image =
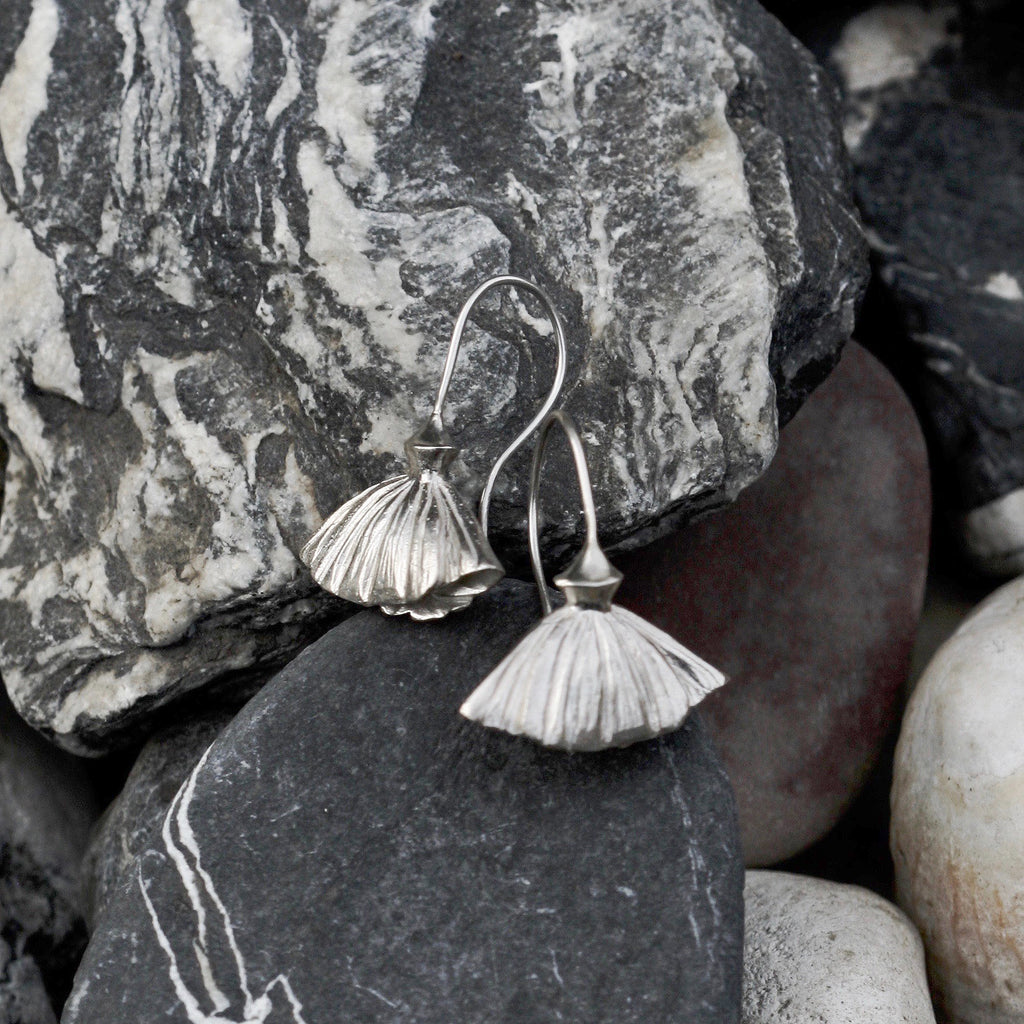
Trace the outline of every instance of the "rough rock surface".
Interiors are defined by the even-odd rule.
[[[785,429],[777,458],[764,477],[745,492],[734,506],[615,562],[626,575],[619,599],[725,672],[731,681],[701,705],[736,792],[746,861],[751,867],[771,864],[793,855],[823,835],[850,805],[896,722],[924,593],[930,518],[928,464],[923,440],[910,405],[891,375],[861,347],[850,345],[835,372]]]
[[[834,364],[864,282],[860,234],[849,204],[830,86],[808,54],[752,0],[580,0],[557,6],[470,0],[322,0],[306,5],[258,0],[20,0],[0,7],[0,328],[15,350],[0,368],[0,428],[9,441],[8,505],[0,526],[0,658],[15,705],[38,727],[79,751],[101,750],[149,728],[155,709],[213,678],[271,660],[308,639],[310,611],[324,607],[294,553],[340,501],[401,465],[401,443],[432,400],[452,319],[466,293],[485,275],[509,269],[545,284],[566,316],[571,352],[569,403],[606,459],[595,462],[604,525],[613,540],[645,535],[668,519],[729,500],[761,473],[775,451],[777,426]],[[546,389],[553,365],[541,321],[508,295],[479,310],[454,386],[450,415],[466,446],[462,483],[470,492]],[[519,538],[525,463],[502,480],[495,508],[497,542]],[[568,477],[553,501],[574,502]]]
[[[17,956],[7,942],[0,942],[0,972],[3,978],[3,991],[0,997],[0,1020],[5,1024],[57,1024],[57,1018],[43,978],[37,965],[32,957]],[[79,952],[83,945],[79,942],[78,946]]]
[[[105,811],[94,829],[82,866],[84,911],[87,922],[93,923],[102,911],[110,896],[131,872],[138,855],[150,847],[159,833],[164,816],[176,792],[204,752],[238,711],[234,708],[207,711],[161,731],[152,737],[141,750],[118,796]]]
[[[880,291],[870,305],[871,331],[864,334],[904,378],[920,410],[935,454],[940,505],[952,515],[968,555],[981,570],[1010,576],[1024,571],[1024,355],[1020,343],[1024,328],[1024,73],[1019,44],[1024,38],[1024,13],[1019,4],[1001,5],[1002,17],[976,6],[973,16],[958,24],[954,6],[902,4],[876,7],[849,21],[831,55],[847,96],[845,136],[855,165],[856,192],[876,261]]]
[[[427,625],[365,612],[346,621],[300,655],[249,703],[215,742],[182,789],[157,840],[139,860],[134,884],[114,894],[93,935],[65,1013],[64,1024],[98,1024],[120,1019],[196,1021],[219,1005],[223,1020],[254,1019],[265,996],[274,1022],[350,1020],[529,1024],[647,1024],[651,1021],[736,1022],[739,1018],[742,959],[742,868],[734,806],[725,774],[696,716],[671,737],[601,754],[569,755],[473,725],[456,713],[462,700],[540,613],[534,587],[506,580],[459,616]],[[205,982],[196,962],[205,956],[210,966]]]
[[[936,1024],[928,992],[922,941],[910,921],[891,903],[864,889],[781,872],[749,871],[745,887],[746,928],[744,958],[743,1024]]]
[[[5,696],[0,695],[0,1024],[54,1024],[85,944],[85,930],[79,907],[79,866],[91,826],[98,810],[82,766],[41,739],[21,721]]]
[[[1019,728],[1024,708],[1024,578],[1018,578],[984,601],[935,655],[916,687],[906,714],[896,754],[892,800],[893,813],[891,839],[899,901],[913,919],[924,937],[934,992],[952,1024],[1015,1024],[1024,1018],[1024,817],[1020,795],[1024,792],[1024,732]]]

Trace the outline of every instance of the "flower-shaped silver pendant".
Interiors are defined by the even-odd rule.
[[[439,421],[431,420],[405,444],[409,462],[409,472],[388,479],[356,495],[329,517],[300,553],[319,585],[342,598],[364,605],[379,605],[386,614],[409,614],[416,619],[438,618],[468,605],[476,595],[496,584],[505,574],[474,513],[448,483],[446,472],[457,453]]]
[[[475,596],[498,582],[505,573],[486,537],[489,500],[495,480],[503,465],[542,422],[559,397],[564,381],[567,361],[564,331],[552,302],[538,286],[522,278],[504,275],[484,281],[466,301],[455,323],[435,404],[431,415],[405,445],[409,471],[368,488],[345,503],[326,520],[300,552],[318,584],[335,595],[363,605],[378,606],[387,614],[407,614],[416,619],[436,619],[469,605]],[[551,390],[538,412],[493,464],[480,498],[480,519],[450,485],[447,473],[458,452],[444,427],[442,411],[458,355],[461,338],[473,306],[490,289],[507,284],[537,296],[551,320],[556,351],[555,373]]]
[[[544,745],[570,751],[590,751],[623,746],[679,729],[691,709],[726,680],[723,675],[662,631],[626,609],[610,603],[604,608],[569,602],[541,620],[463,703],[461,714],[486,726],[528,737]],[[558,583],[569,599],[571,583]]]
[[[624,746],[678,729],[694,705],[725,682],[725,676],[652,624],[612,602],[623,575],[609,563],[598,542],[596,515],[582,442],[570,417],[560,410],[551,414],[542,428],[535,452],[530,484],[529,523],[531,560],[540,591],[543,617],[468,697],[460,709],[462,715],[483,725],[530,738],[542,744],[569,751],[591,751]],[[553,611],[545,585],[539,550],[537,493],[544,450],[550,430],[558,422],[570,441],[579,479],[586,522],[586,540],[577,558],[553,581],[565,597],[565,605]]]

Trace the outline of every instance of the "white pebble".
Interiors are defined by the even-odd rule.
[[[742,1024],[936,1024],[927,989],[922,941],[911,923],[896,907],[867,889],[787,873],[755,870],[746,872],[746,925]]]
[[[906,714],[896,755],[893,795],[892,848],[896,866],[898,898],[922,931],[935,992],[954,1024],[1020,1024],[1024,1019],[1024,674],[1024,576],[999,589],[973,612],[935,655],[918,685]]]

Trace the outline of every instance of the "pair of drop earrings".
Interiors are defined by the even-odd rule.
[[[623,746],[677,729],[695,704],[726,681],[723,675],[656,627],[611,601],[623,577],[608,561],[598,541],[597,519],[584,447],[572,418],[562,410],[552,411],[563,389],[567,358],[563,326],[550,298],[534,282],[503,274],[483,282],[466,301],[454,326],[438,393],[431,415],[405,445],[409,471],[360,492],[330,516],[300,553],[320,586],[343,599],[418,619],[439,618],[469,605],[475,596],[495,585],[505,574],[487,539],[489,503],[495,480],[508,459],[540,427],[531,470],[528,504],[529,551],[544,617],[469,696],[459,711],[468,719],[563,750],[590,751]],[[477,518],[467,503],[450,487],[445,475],[458,453],[445,428],[442,413],[468,317],[480,297],[498,286],[512,286],[537,296],[552,324],[557,352],[555,377],[550,393],[532,420],[496,460],[485,482]],[[566,601],[554,610],[545,583],[539,543],[539,483],[549,433],[557,425],[565,432],[573,455],[587,529],[582,550],[554,582]]]

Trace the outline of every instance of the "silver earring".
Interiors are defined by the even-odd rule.
[[[362,605],[379,606],[387,614],[408,614],[415,619],[435,619],[469,605],[474,597],[499,581],[505,572],[487,541],[487,521],[493,485],[504,464],[541,423],[559,398],[566,372],[566,345],[562,324],[550,299],[536,284],[516,276],[504,275],[485,280],[465,302],[454,326],[438,393],[431,415],[405,444],[409,471],[362,491],[333,513],[302,549],[301,556],[319,585],[337,596]],[[445,475],[458,453],[443,424],[442,411],[457,359],[462,336],[472,308],[490,289],[508,285],[531,293],[539,299],[552,324],[557,353],[554,383],[538,413],[494,463],[481,494],[479,522],[466,502],[451,487]]]
[[[623,576],[608,561],[598,542],[596,513],[583,445],[571,416],[560,410],[547,416],[538,439],[531,470],[528,519],[531,562],[540,593],[543,617],[465,701],[460,714],[483,725],[530,738],[546,746],[572,751],[591,751],[624,746],[678,729],[693,706],[726,681],[724,675],[642,618],[611,602]],[[581,552],[554,582],[565,598],[565,605],[553,611],[544,580],[538,536],[538,491],[543,458],[550,431],[556,424],[562,427],[570,443],[578,477],[586,525],[586,538]]]

